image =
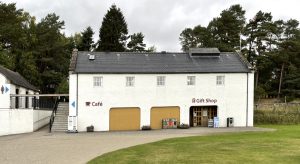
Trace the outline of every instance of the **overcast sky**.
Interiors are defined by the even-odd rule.
[[[200,24],[205,27],[214,17],[219,16],[220,12],[234,4],[240,4],[246,12],[246,16],[247,20],[251,19],[260,10],[267,12],[271,12],[274,20],[281,19],[286,20],[292,18],[300,21],[300,14],[299,10],[300,0],[50,0],[2,0],[3,3],[16,2],[18,8],[22,8],[31,15],[36,17],[38,21],[49,13],[55,12],[61,19],[65,21],[65,32],[68,37],[76,32],[80,32],[88,26],[91,26],[95,32],[94,39],[98,40],[98,33],[103,17],[111,5],[115,4],[120,8],[124,15],[128,25],[129,34],[141,32],[145,35],[145,43],[149,46],[155,45],[158,51],[180,51],[179,35],[184,28],[193,27]]]

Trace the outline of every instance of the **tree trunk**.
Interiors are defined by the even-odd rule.
[[[279,100],[281,91],[282,80],[284,68],[284,63],[283,63],[281,68],[280,77],[279,85],[278,92],[278,96],[277,96]]]

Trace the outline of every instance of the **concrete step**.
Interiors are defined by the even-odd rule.
[[[57,117],[63,116],[61,117],[67,116],[70,114],[68,113],[56,113],[56,117],[59,116]]]
[[[69,107],[69,103],[59,103],[58,106],[56,113],[56,115],[54,119],[54,122],[53,122],[51,131],[54,132],[66,132],[68,127],[68,123]]]
[[[68,126],[66,125],[67,126],[59,125],[52,125],[52,129],[67,129]]]
[[[53,129],[50,131],[55,132],[67,132],[67,129]]]
[[[52,128],[57,128],[55,129],[60,128],[66,128],[66,130],[68,126],[66,125],[52,125]]]
[[[67,119],[66,121],[59,120],[61,121],[56,121],[52,124],[67,124],[68,123]]]
[[[60,120],[54,120],[54,123],[52,124],[61,123],[66,123],[67,125],[68,121],[69,120],[63,119],[65,120],[62,119]]]

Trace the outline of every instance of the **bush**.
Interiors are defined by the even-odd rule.
[[[254,110],[254,124],[300,124],[300,108],[294,107],[274,107],[274,109],[272,110]]]

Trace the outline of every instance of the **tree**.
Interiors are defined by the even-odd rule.
[[[189,48],[195,48],[197,44],[196,39],[194,35],[193,29],[189,28],[187,28],[183,30],[180,35],[179,39],[182,46],[181,50],[182,49],[185,52],[189,50]]]
[[[31,18],[29,14],[25,12],[21,9],[16,9],[16,5],[15,3],[7,4],[0,2],[0,38],[0,55],[3,60],[0,63],[16,71],[18,71],[22,70],[20,63],[20,59],[23,53],[29,45],[26,34],[26,31],[29,27],[29,25]],[[7,64],[3,62],[8,62]]]
[[[92,48],[94,43],[93,38],[94,33],[91,27],[90,26],[86,28],[81,34],[82,38],[81,36],[81,40],[78,45],[78,50],[81,51],[90,51]]]
[[[130,36],[130,40],[128,44],[127,43],[128,51],[135,52],[144,52],[145,50],[146,44],[143,43],[144,36],[140,31],[139,33],[135,33],[131,35]]]
[[[212,34],[213,40],[216,46],[217,47],[222,51],[231,51],[238,50],[240,47],[240,36],[243,30],[245,23],[245,12],[240,5],[234,5],[229,8],[229,9],[221,11],[220,17],[215,18],[211,21],[207,27],[208,31]]]
[[[39,71],[40,76],[41,80],[41,90],[45,93],[54,93],[55,89],[62,80],[62,79],[68,75],[68,68],[71,51],[69,48],[69,44],[71,44],[67,38],[60,32],[64,27],[64,21],[60,21],[58,15],[54,14],[49,14],[38,23],[36,28],[36,32],[38,43],[36,47],[36,53],[37,57],[36,64]]]
[[[240,5],[233,5],[229,9],[221,11],[220,17],[215,18],[211,21],[207,27],[203,27],[200,25],[196,26],[192,29],[193,28],[188,28],[184,29],[180,35],[179,39],[181,43],[183,52],[187,50],[192,47],[216,47],[220,49],[220,51],[232,51],[240,49],[240,36],[243,30],[245,23],[245,12]]]
[[[146,51],[147,52],[157,52],[157,48],[153,45],[153,46],[148,47]]]
[[[280,97],[281,93],[281,89],[283,85],[283,81],[285,80],[284,74],[287,78],[287,84],[289,84],[290,85],[285,85],[285,89],[287,94],[293,93],[294,94],[300,95],[299,87],[296,83],[300,82],[300,74],[296,71],[300,71],[299,67],[300,65],[300,29],[298,28],[299,24],[298,20],[291,19],[284,23],[283,41],[279,44],[279,49],[277,55],[275,56],[275,60],[281,66],[280,71],[278,89],[278,95],[277,93],[278,98]],[[292,80],[289,78],[293,77],[294,79]],[[288,70],[286,69],[289,68]],[[290,87],[293,86],[295,87]]]
[[[127,24],[123,15],[120,9],[115,6],[117,5],[112,5],[104,17],[102,23],[101,27],[99,31],[99,37],[98,46],[96,50],[99,51],[119,51],[121,52],[126,50],[125,45],[126,47],[126,42],[128,38],[127,35],[128,33]]]

